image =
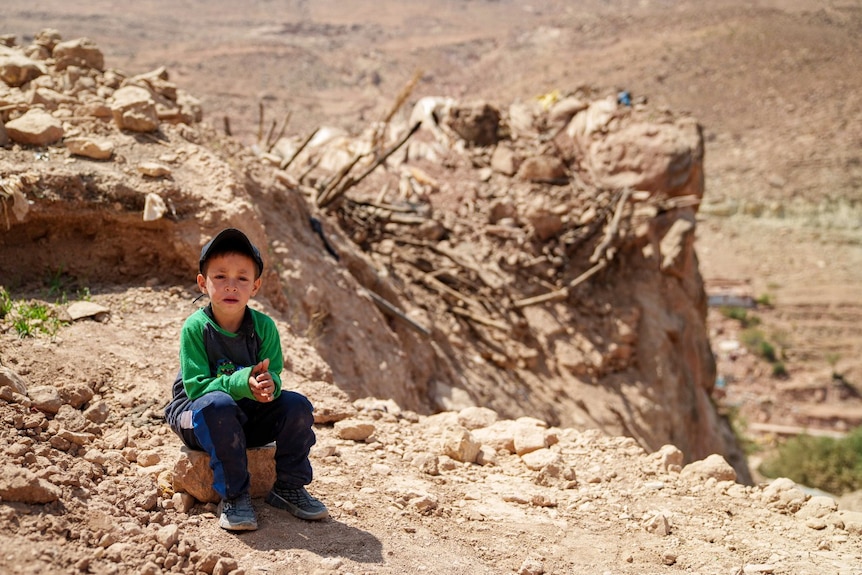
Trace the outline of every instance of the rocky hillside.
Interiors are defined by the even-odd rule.
[[[52,308],[59,319],[80,319],[51,336],[19,339],[9,315],[2,338],[5,463],[0,480],[4,568],[12,572],[266,572],[288,563],[298,570],[402,572],[419,565],[429,570],[536,573],[596,570],[641,574],[676,567],[754,572],[855,572],[860,554],[860,518],[783,481],[766,488],[747,487],[746,465],[709,398],[716,374],[705,328],[706,300],[692,245],[696,210],[703,193],[703,141],[696,120],[576,91],[502,109],[483,102],[450,102],[434,117],[397,112],[361,136],[316,134],[301,151],[305,134],[271,139],[255,152],[199,123],[200,107],[161,70],[131,78],[106,67],[96,44],[44,31],[32,46],[7,46],[0,54],[0,73],[8,88],[0,95],[7,145],[0,154],[6,227],[0,236],[2,280],[16,297],[43,297],[44,285],[103,306],[82,317],[64,304]],[[157,419],[173,373],[177,328],[191,309],[195,256],[206,236],[226,225],[242,226],[269,253],[265,295],[257,304],[278,318],[294,386],[318,403],[317,492],[337,511],[328,525],[292,524],[288,543],[281,528],[238,539],[216,529],[209,508],[173,491],[178,442]],[[580,553],[582,543],[607,531],[616,535]],[[758,531],[765,524],[783,531],[780,543]],[[261,510],[272,527],[293,520]],[[449,551],[428,558],[428,547]]]
[[[15,146],[7,155],[6,188],[15,191],[11,208],[17,215],[4,233],[1,261],[11,285],[25,284],[55,270],[78,282],[174,281],[194,275],[191,264],[203,237],[226,224],[244,228],[270,252],[267,294],[326,365],[307,375],[333,383],[354,399],[366,396],[386,397],[419,413],[481,404],[513,417],[532,415],[556,425],[591,427],[634,437],[649,451],[673,442],[690,460],[714,453],[727,454],[747,479],[744,460],[708,398],[716,375],[705,326],[705,296],[693,249],[696,210],[703,193],[702,138],[697,122],[606,99],[592,101],[583,93],[500,111],[490,105],[436,101],[438,116],[418,101],[410,120],[372,127],[373,133],[357,138],[317,131],[307,145],[289,138],[270,142],[259,158],[194,122],[201,116],[194,100],[171,83],[164,69],[131,78],[104,68],[104,56],[90,40],[61,41],[56,31],[45,31],[25,50],[8,49],[3,76],[17,79],[4,98],[5,130]],[[27,164],[30,146],[49,146],[44,153],[48,161]]]

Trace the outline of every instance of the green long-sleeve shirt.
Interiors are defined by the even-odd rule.
[[[167,419],[178,416],[190,399],[194,400],[211,391],[222,391],[228,393],[233,399],[254,398],[248,383],[252,368],[266,357],[270,362],[268,370],[272,375],[275,388],[274,398],[281,394],[281,382],[280,375],[283,368],[283,358],[279,334],[273,320],[261,312],[247,308],[240,328],[236,334],[224,330],[217,324],[212,315],[211,307],[207,306],[189,316],[182,327],[180,339],[180,372],[173,387],[173,400],[166,410]]]

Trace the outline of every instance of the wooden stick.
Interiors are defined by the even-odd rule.
[[[408,317],[404,313],[389,302],[377,294],[367,289],[365,290],[372,299],[383,311],[391,314],[405,322],[410,327],[416,331],[426,336],[430,336],[431,332],[426,328]]]
[[[421,225],[430,220],[423,216],[416,214],[409,214],[393,212],[392,211],[386,219],[391,222],[406,225]]]
[[[302,173],[298,179],[299,182],[302,183],[305,177],[313,170],[319,165],[323,158],[317,158],[317,160],[311,163],[311,165]],[[315,198],[317,193],[315,189]]]
[[[456,308],[452,308],[452,312],[457,315],[470,319],[478,323],[504,331],[509,331],[512,327],[508,324],[496,321],[486,317],[478,315],[463,309],[455,307]]]
[[[20,109],[27,109],[29,105],[22,103],[19,103],[15,104],[11,104],[3,106],[0,106],[0,112],[5,111]]]
[[[680,196],[669,198],[661,202],[660,205],[662,208],[667,210],[693,206],[701,203],[701,199],[692,194]]]
[[[385,152],[357,178],[351,178],[346,181],[345,185],[340,186],[338,190],[321,199],[318,206],[323,207],[329,204],[342,195],[351,187],[357,184],[370,174],[392,154],[400,148],[421,126],[421,122],[417,122],[403,137]]]
[[[396,206],[391,204],[387,204],[379,202],[363,201],[352,201],[352,204],[361,207],[367,207],[399,213],[416,213],[417,211],[415,208],[409,207]]]
[[[453,251],[443,248],[438,245],[424,241],[420,241],[403,238],[394,238],[395,242],[427,248],[446,257],[452,262],[465,269],[472,271],[488,286],[493,288],[484,278],[485,272],[469,262],[464,261],[461,257]]]
[[[422,69],[417,69],[409,81],[405,85],[396,97],[395,101],[387,113],[382,120],[378,129],[376,130],[372,144],[372,149],[376,149],[383,134],[386,128],[396,113],[407,99],[423,75]]]
[[[350,171],[364,156],[364,154],[358,154],[347,164],[333,177],[331,181],[326,184],[317,199],[317,205],[322,208],[329,204],[338,195],[344,192],[334,192],[338,186],[345,178]],[[354,180],[351,178],[346,181],[350,182]]]
[[[568,296],[571,290],[585,281],[607,266],[607,261],[602,260],[573,280],[566,286],[558,290],[544,294],[528,298],[513,302],[514,307],[521,308],[550,301],[556,301],[564,299]]]
[[[271,124],[267,133],[266,140],[260,143],[263,150],[268,151],[269,143],[273,135],[274,131],[277,126],[277,121],[273,120]]]
[[[420,279],[425,285],[440,292],[447,294],[468,305],[477,309],[483,309],[480,303],[473,299],[450,287],[438,279],[431,273],[427,273],[420,277]]]
[[[270,153],[274,146],[283,136],[285,132],[291,116],[291,112],[289,110],[285,116],[283,123],[278,135],[270,142],[268,140],[266,151]]]
[[[281,170],[286,170],[292,163],[295,159],[305,148],[310,142],[320,129],[320,127],[317,127],[309,134],[289,159],[282,162],[280,166],[279,166]]]
[[[618,231],[619,223],[621,219],[624,206],[631,193],[630,189],[626,188],[622,193],[619,200],[610,225],[602,241],[596,248],[589,261],[595,263],[600,260],[616,235]]]
[[[261,142],[263,135],[264,110],[264,105],[263,101],[259,101],[259,118],[258,125],[257,142]]]

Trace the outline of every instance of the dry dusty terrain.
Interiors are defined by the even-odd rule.
[[[219,129],[227,116],[234,136],[251,147],[258,138],[260,101],[270,122],[291,113],[290,131],[301,135],[324,123],[358,130],[384,115],[399,90],[418,68],[425,74],[414,93],[505,102],[591,85],[598,95],[628,89],[634,97],[692,113],[705,126],[707,192],[697,233],[701,270],[707,282],[744,281],[754,297],[768,296],[774,305],[756,310],[765,332],[782,347],[789,378],[773,379],[766,363],[732,349],[739,327],[713,310],[710,316],[719,371],[729,382],[724,401],[739,407],[745,422],[842,430],[862,422],[862,415],[841,412],[842,398],[831,391],[835,371],[851,384],[862,385],[862,208],[862,106],[862,5],[858,2],[690,2],[547,2],[530,6],[508,1],[445,1],[426,8],[393,2],[255,2],[249,6],[217,1],[191,6],[149,0],[118,10],[110,2],[5,1],[0,33],[15,33],[22,44],[41,28],[56,27],[67,38],[90,36],[106,54],[110,66],[133,74],[166,65],[172,80],[202,99],[207,120]],[[115,413],[135,407],[115,421],[99,449],[124,453],[105,482],[73,457],[46,465],[45,478],[63,478],[65,490],[97,491],[100,509],[74,503],[44,515],[21,503],[1,506],[0,573],[157,572],[173,569],[255,573],[308,572],[375,573],[795,573],[862,574],[862,543],[858,518],[805,507],[797,491],[771,492],[678,472],[625,440],[562,429],[551,432],[577,477],[541,477],[514,454],[489,467],[452,464],[431,476],[420,465],[445,423],[378,406],[362,415],[377,424],[373,442],[340,440],[331,426],[321,426],[313,461],[318,476],[312,489],[334,509],[332,521],[311,525],[277,514],[258,501],[262,530],[238,537],[217,529],[209,508],[155,510],[157,496],[138,476],[141,453],[157,453],[165,466],[176,456],[177,442],[156,419],[172,375],[177,333],[193,296],[186,285],[145,287],[119,284],[102,288],[92,299],[113,310],[110,323],[76,322],[53,339],[18,341],[5,333],[0,359],[34,384],[50,383],[51,373],[122,383],[117,389],[99,391]],[[31,430],[44,424],[37,414],[3,413],[5,426]],[[16,457],[44,458],[47,450],[27,454],[30,443]],[[217,568],[207,553],[233,557]]]
[[[214,1],[193,8],[152,1],[119,11],[104,3],[26,2],[10,0],[4,9],[4,32],[17,34],[22,42],[47,25],[63,30],[65,37],[91,36],[110,57],[110,65],[133,75],[166,66],[173,80],[202,99],[207,120],[219,129],[227,117],[234,135],[249,146],[290,113],[289,133],[304,134],[323,124],[359,131],[388,112],[396,95],[418,70],[424,74],[413,96],[439,95],[509,104],[558,90],[564,93],[586,85],[602,96],[624,89],[656,106],[693,114],[704,126],[706,142],[706,194],[697,236],[702,272],[708,284],[728,280],[746,283],[753,298],[767,297],[777,307],[757,312],[765,321],[763,331],[784,351],[791,382],[739,374],[768,372],[769,366],[729,361],[719,353],[720,369],[731,383],[731,402],[741,404],[746,419],[764,419],[752,402],[735,398],[757,396],[783,402],[781,387],[830,387],[833,370],[856,384],[862,380],[860,318],[862,147],[862,74],[855,73],[862,65],[862,9],[859,2],[715,2],[706,10],[700,2],[544,2],[529,6],[509,1],[448,1],[425,7],[385,2],[352,2],[349,9],[329,0],[255,2],[250,5]],[[811,422],[776,413],[773,423],[808,426]],[[715,313],[716,330],[726,330]],[[259,104],[266,108],[260,123]]]

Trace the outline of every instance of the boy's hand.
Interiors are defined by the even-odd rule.
[[[268,371],[270,360],[267,358],[253,366],[249,382],[249,387],[255,399],[260,402],[269,402],[273,400],[273,395],[275,391],[275,386],[271,375]]]

